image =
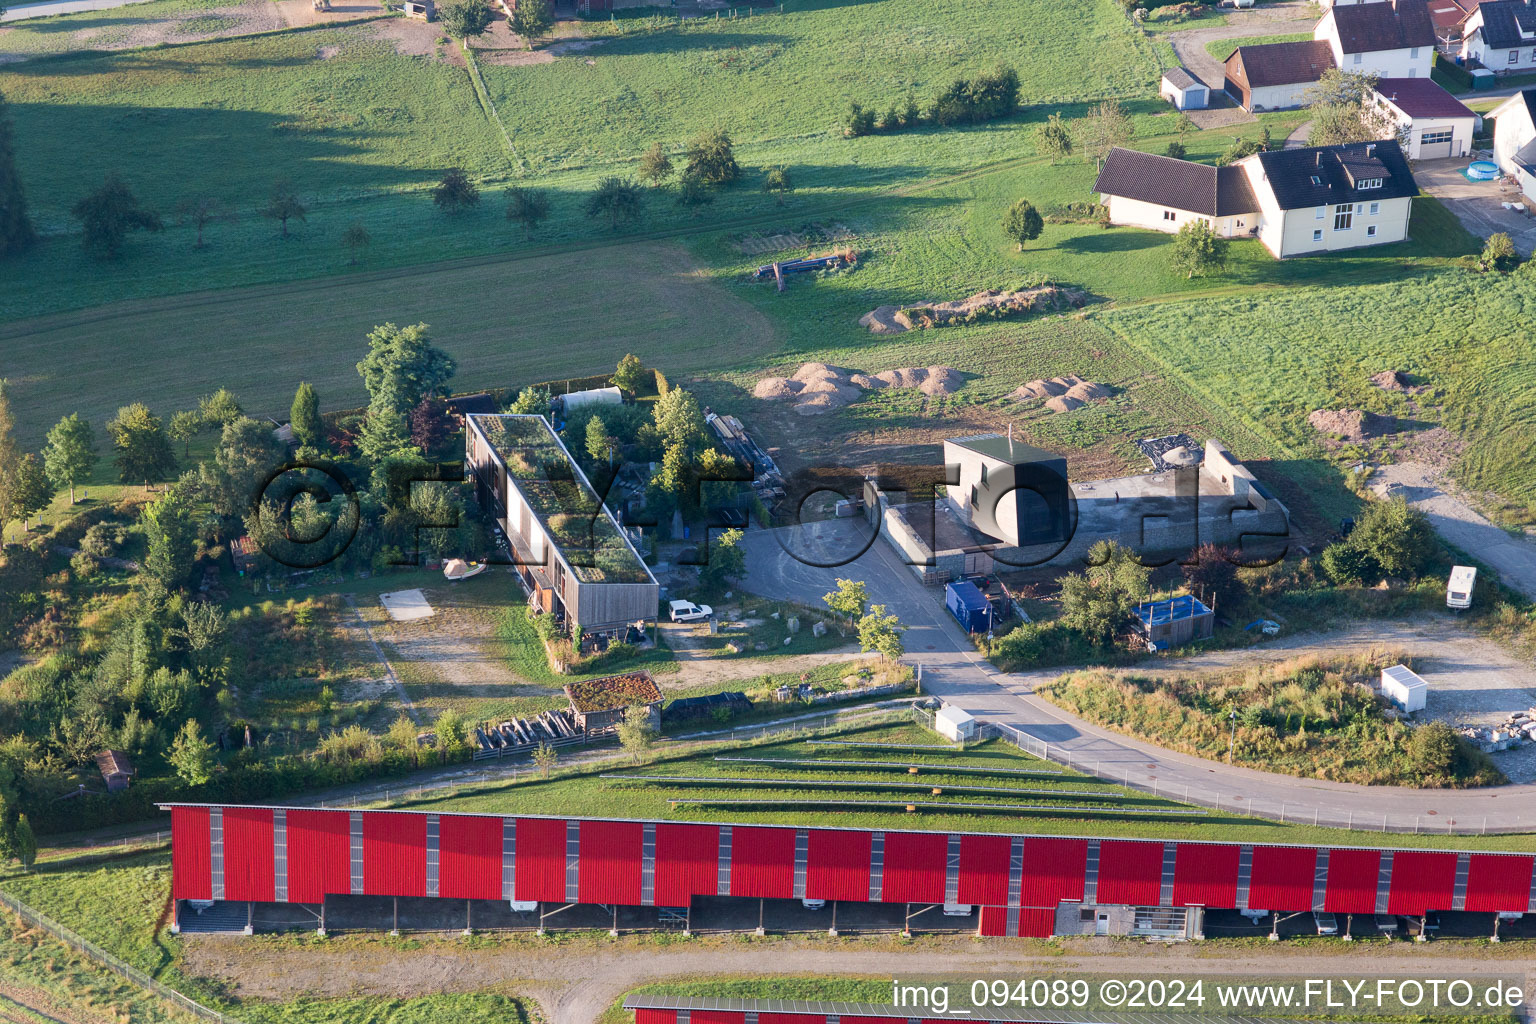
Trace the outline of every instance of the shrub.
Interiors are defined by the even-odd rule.
[[[872,134],[876,128],[876,116],[873,110],[868,110],[857,102],[850,103],[850,109],[845,124],[845,137],[858,137]]]
[[[96,557],[86,551],[82,550],[75,553],[71,558],[70,563],[71,571],[78,580],[86,580],[96,575],[100,568],[100,563]]]
[[[1519,262],[1519,255],[1511,237],[1506,232],[1496,232],[1489,236],[1478,261],[1479,268],[1485,272],[1492,270],[1507,272],[1516,268]]]

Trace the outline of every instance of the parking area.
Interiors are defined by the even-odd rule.
[[[1522,201],[1518,190],[1504,178],[1493,181],[1470,181],[1461,173],[1470,162],[1468,158],[1420,161],[1414,166],[1414,175],[1422,190],[1443,202],[1458,218],[1467,229],[1482,238],[1501,231],[1509,234],[1523,257],[1530,257],[1536,249],[1536,216],[1506,210],[1502,204]]]

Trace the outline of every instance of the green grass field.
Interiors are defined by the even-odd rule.
[[[1231,38],[1212,41],[1206,44],[1205,50],[1214,60],[1223,61],[1238,47],[1260,45],[1272,43],[1303,41],[1313,39],[1312,32],[1302,32]]]

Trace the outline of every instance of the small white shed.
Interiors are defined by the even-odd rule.
[[[1209,88],[1182,67],[1174,67],[1163,73],[1160,85],[1160,95],[1171,103],[1179,110],[1204,109],[1209,106]]]
[[[1398,704],[1405,712],[1415,712],[1425,709],[1428,689],[1426,681],[1405,666],[1397,665],[1382,670],[1381,679],[1382,695]]]
[[[962,709],[945,703],[935,714],[935,729],[944,737],[955,742],[961,742],[974,738],[977,732],[977,723],[974,717]]]

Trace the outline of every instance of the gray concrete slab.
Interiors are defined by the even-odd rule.
[[[1422,190],[1445,204],[1469,231],[1483,238],[1500,231],[1508,233],[1523,256],[1530,257],[1536,249],[1536,216],[1505,210],[1501,204],[1521,201],[1519,190],[1503,179],[1486,182],[1469,181],[1461,172],[1471,161],[1467,158],[1416,162],[1414,175]]]

